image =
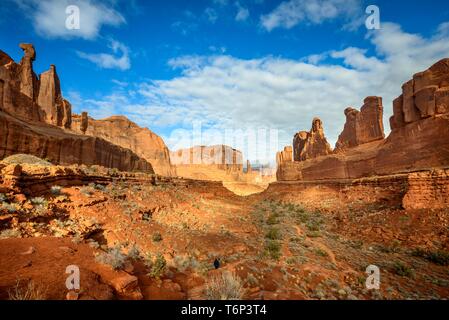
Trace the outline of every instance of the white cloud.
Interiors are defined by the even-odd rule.
[[[301,23],[320,24],[328,20],[334,19],[338,17],[342,17],[349,20],[353,20],[358,18],[356,15],[361,12],[360,9],[360,0],[289,0],[283,2],[271,12],[268,14],[261,16],[261,24],[267,31],[271,31],[276,28],[284,28],[289,29]]]
[[[344,109],[349,106],[360,107],[366,96],[376,95],[384,97],[385,117],[385,129],[389,128],[388,118],[392,115],[392,100],[401,94],[401,85],[415,73],[426,69],[441,58],[449,57],[449,36],[437,31],[434,36],[427,38],[417,34],[405,33],[398,25],[384,22],[381,30],[370,32],[366,40],[375,47],[372,56],[366,48],[349,47],[342,50],[321,53],[298,60],[283,59],[269,56],[261,59],[245,60],[226,55],[181,57],[170,61],[170,66],[181,70],[181,74],[173,79],[131,84],[128,91],[121,91],[89,104],[99,114],[125,113],[139,124],[158,130],[179,127],[191,130],[192,124],[201,121],[203,128],[221,130],[228,128],[234,129],[263,128],[281,130],[279,138],[279,148],[292,143],[293,136],[297,131],[310,129],[312,120],[316,115],[324,121],[325,132],[331,144],[335,144],[345,122]],[[178,136],[186,133],[166,134],[170,148],[180,147]],[[275,154],[270,154],[269,159],[274,160]]]
[[[209,22],[214,23],[217,21],[218,17],[218,15],[215,9],[209,7],[205,9],[204,13]]]
[[[249,18],[250,14],[249,10],[241,5],[238,1],[237,3],[236,1],[237,13],[235,17],[235,20],[238,21],[245,21]]]
[[[104,53],[91,53],[77,52],[78,56],[91,62],[97,65],[98,67],[106,69],[113,69],[126,70],[130,69],[131,65],[129,54],[129,48],[123,44],[115,40],[111,40],[109,46],[113,53],[114,54]]]
[[[15,2],[31,20],[36,31],[39,35],[50,38],[80,38],[92,40],[98,36],[103,26],[112,26],[116,27],[127,22],[125,18],[117,11],[114,8],[115,1],[69,0],[14,0]],[[66,28],[66,20],[68,16],[65,9],[70,5],[75,5],[79,7],[80,11],[80,30],[70,30]]]

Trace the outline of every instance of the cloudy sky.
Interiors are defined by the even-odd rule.
[[[343,111],[347,106],[360,107],[365,96],[376,95],[384,97],[385,125],[389,131],[388,119],[392,113],[392,100],[401,93],[401,85],[415,73],[425,69],[438,60],[449,56],[449,6],[446,0],[379,1],[349,0],[288,0],[282,1],[260,0],[123,1],[117,0],[3,0],[0,9],[0,48],[18,61],[21,57],[20,42],[32,42],[37,49],[36,73],[42,73],[52,64],[56,65],[61,81],[64,96],[72,102],[75,112],[88,111],[93,117],[102,118],[121,113],[162,136],[171,149],[200,144],[227,143],[243,150],[250,159],[265,162],[274,159],[275,150],[289,144],[297,131],[310,129],[312,119],[317,116],[322,119],[329,142],[334,145],[345,121]],[[380,10],[380,29],[368,30],[365,23],[369,15],[366,10],[369,5],[376,5]],[[77,5],[80,13],[80,29],[71,30],[66,27],[67,18],[73,11],[65,12],[69,5]]]

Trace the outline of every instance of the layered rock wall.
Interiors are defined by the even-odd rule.
[[[176,172],[175,167],[171,164],[169,151],[163,140],[157,135],[148,129],[139,127],[139,126],[125,117],[121,116],[114,116],[101,120],[97,120],[87,117],[87,113],[81,116],[74,115],[72,119],[72,129],[77,132],[88,135],[102,138],[114,144],[131,150],[142,158],[150,162],[156,173],[165,176],[175,176]]]
[[[82,136],[65,131],[60,128],[52,126],[42,126],[34,124],[30,124],[17,119],[0,111],[0,159],[15,154],[29,154],[34,155],[43,159],[47,159],[56,164],[69,165],[73,164],[98,165],[110,168],[116,168],[123,171],[142,171],[153,173],[152,165],[138,156],[130,150],[122,148],[100,138],[88,136]]]

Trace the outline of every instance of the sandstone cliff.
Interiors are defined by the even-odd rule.
[[[157,174],[165,176],[176,176],[176,169],[171,164],[169,150],[162,139],[157,135],[148,129],[139,127],[139,126],[123,116],[114,116],[101,120],[96,120],[88,117],[87,128],[85,131],[86,124],[83,124],[82,116],[73,115],[72,120],[72,129],[77,132],[96,137],[99,137],[119,146],[132,150],[136,154],[150,163]]]
[[[36,123],[32,124],[15,118],[1,111],[0,112],[0,159],[18,153],[29,154],[48,159],[54,164],[69,165],[73,164],[98,165],[110,168],[116,168],[122,171],[145,171],[153,174],[153,170],[150,163],[139,157],[131,151],[115,145],[103,139],[95,137],[78,135],[54,126]]]
[[[369,115],[362,118],[350,109],[349,116],[354,118],[349,120],[339,140],[339,152],[326,156],[299,162],[287,162],[278,167],[277,178],[281,181],[289,181],[302,180],[307,181],[337,179],[354,179],[373,176],[379,176],[449,166],[449,90],[449,59],[445,59],[438,62],[426,71],[417,74],[403,86],[403,94],[393,102],[394,115],[390,120],[392,131],[387,139],[382,139],[382,125],[377,122],[381,120],[381,104],[379,98],[370,98],[362,113]],[[356,126],[362,119],[365,124]],[[364,127],[370,130],[359,129]],[[364,111],[368,108],[371,112]]]
[[[117,146],[112,143],[98,137],[83,136],[70,130],[72,123],[71,104],[63,98],[58,77],[55,66],[50,66],[49,70],[38,77],[33,70],[33,63],[37,57],[34,47],[30,44],[20,44],[25,54],[18,65],[5,53],[0,50],[0,159],[16,153],[26,153],[49,159],[56,164],[75,164],[98,165],[129,171],[139,170],[153,172],[151,164],[130,150]]]

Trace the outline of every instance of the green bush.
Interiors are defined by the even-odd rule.
[[[167,263],[163,255],[159,253],[158,253],[154,259],[153,261],[151,254],[147,254],[146,265],[146,266],[150,268],[150,271],[147,275],[153,278],[158,278],[162,277],[165,273],[167,265]]]
[[[158,232],[157,232],[153,234],[152,238],[153,242],[161,242],[163,240],[162,235]]]
[[[413,277],[414,273],[413,269],[401,262],[395,262],[392,267],[394,272],[398,275],[404,277]]]
[[[282,238],[282,236],[280,230],[277,228],[272,228],[267,232],[266,237],[267,239],[274,240],[281,240]]]

